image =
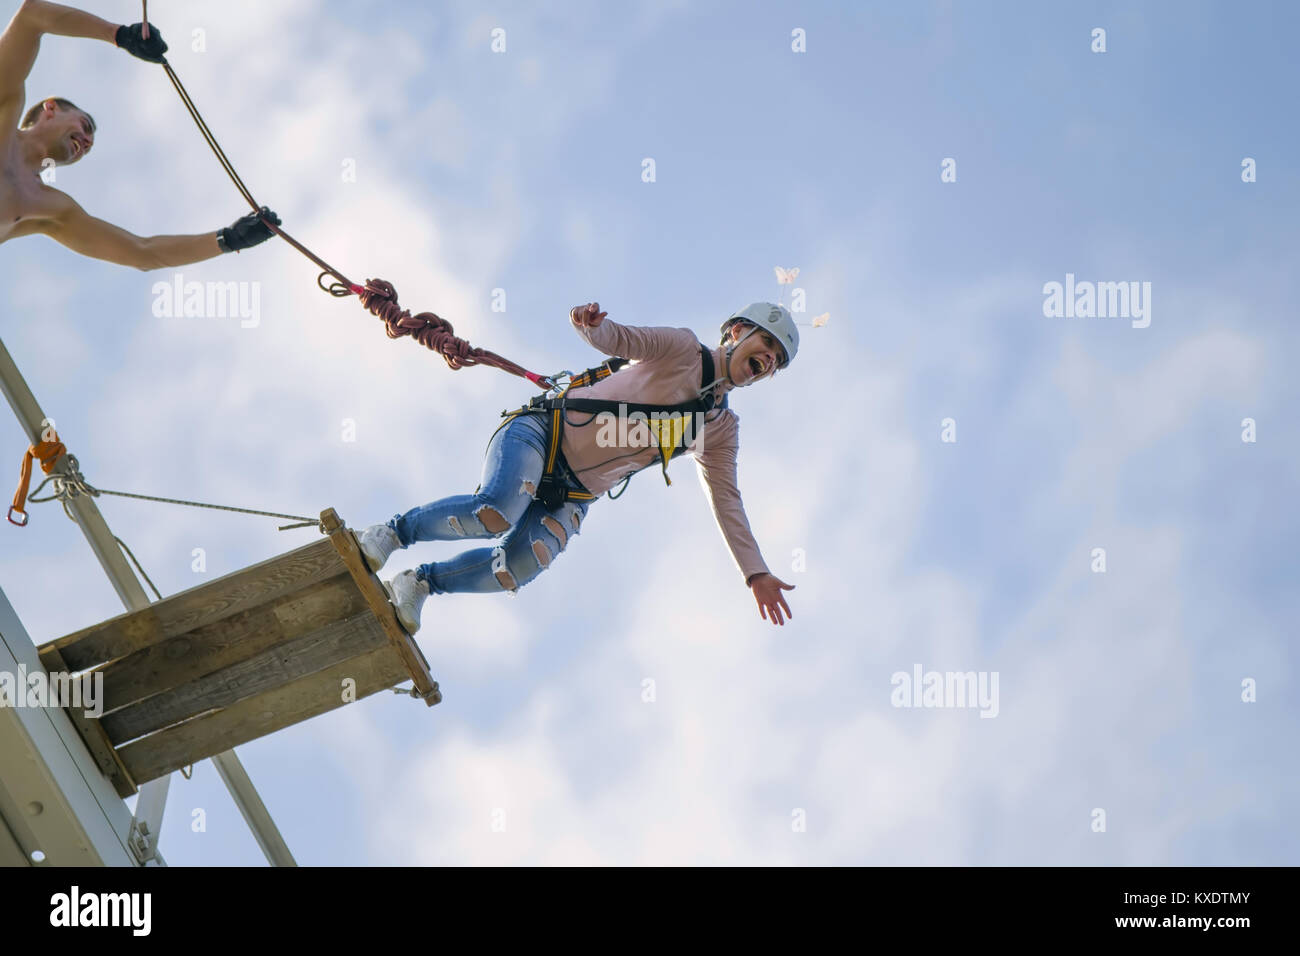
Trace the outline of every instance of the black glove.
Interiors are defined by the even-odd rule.
[[[262,220],[262,216],[278,225],[282,224],[280,218],[267,207],[263,206],[258,212],[253,212],[241,218],[231,225],[218,231],[217,238],[219,246],[223,252],[236,252],[259,244],[270,238],[274,233]]]
[[[165,63],[163,55],[169,48],[153,24],[149,24],[149,36],[147,40],[142,37],[142,24],[138,23],[129,26],[123,25],[118,28],[115,39],[116,45],[137,57],[150,62]]]

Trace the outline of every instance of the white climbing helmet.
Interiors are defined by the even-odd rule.
[[[742,310],[735,313],[722,323],[721,330],[724,345],[729,328],[737,322],[744,322],[770,333],[781,345],[785,353],[785,360],[778,367],[785,368],[793,361],[798,349],[799,337],[795,323],[789,311],[780,305],[767,302],[751,303]],[[752,333],[752,329],[745,337]]]

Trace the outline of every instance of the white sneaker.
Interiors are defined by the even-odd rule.
[[[420,612],[423,602],[430,594],[427,582],[417,578],[414,570],[408,570],[400,573],[389,582],[382,582],[395,609],[399,621],[408,634],[414,635],[420,626]]]
[[[358,544],[367,564],[372,571],[378,572],[383,566],[394,551],[402,547],[396,532],[386,524],[370,526],[357,535]]]

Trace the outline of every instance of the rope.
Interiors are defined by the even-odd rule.
[[[320,520],[301,516],[224,505],[101,489],[91,486],[80,473],[75,455],[67,455],[72,473],[52,475],[41,482],[29,497],[29,501],[36,503],[54,500],[66,501],[81,495],[92,497],[107,495],[252,515],[294,520],[297,524],[281,526],[278,530],[287,530],[295,528],[320,525]],[[53,484],[52,493],[43,497],[36,496],[49,484]]]
[[[161,601],[162,597],[159,590],[143,568],[130,549],[121,539],[114,535],[114,539],[131,561],[143,579],[146,581],[158,600]],[[65,513],[70,519],[72,516],[68,510],[65,502],[63,502]]]
[[[227,174],[243,197],[256,213],[262,208],[256,201],[234,168],[199,112],[174,70],[164,59],[163,66],[166,73],[203,136]],[[322,269],[317,281],[323,289],[338,297],[359,293],[360,288],[265,216],[260,218],[265,225]],[[327,274],[338,280],[327,287],[321,284],[320,279]]]
[[[366,309],[384,321],[387,335],[393,339],[409,336],[427,348],[440,354],[453,370],[480,364],[495,367],[543,385],[537,376],[513,362],[485,349],[473,347],[465,340],[456,337],[450,323],[433,313],[425,312],[414,315],[399,306],[396,291],[392,284],[382,279],[371,279],[358,294],[362,304]]]
[[[66,454],[66,448],[54,432],[52,439],[35,443],[26,451],[20,471],[20,482],[9,513],[9,520],[16,525],[26,526],[28,518],[25,508],[27,501],[38,503],[59,498],[66,516],[75,523],[76,519],[68,507],[67,501],[79,493],[96,494],[101,493],[87,485],[79,472],[75,456],[67,455],[73,475],[52,474],[59,459]],[[126,543],[114,534],[114,539],[158,598],[162,600],[160,592]],[[43,471],[48,475],[29,497],[28,490],[31,475],[33,459],[39,460]],[[56,494],[41,498],[36,495],[50,482],[55,482]],[[15,511],[23,516],[21,522],[14,520]]]
[[[153,592],[158,600],[162,600],[161,593],[126,543],[120,537],[113,535],[115,541],[129,559],[144,580]],[[66,517],[74,523],[78,523],[68,506],[68,500],[76,494],[72,494],[63,497],[56,494],[45,498],[32,497],[28,500],[35,502],[43,502],[58,497]],[[62,476],[53,476],[38,486],[37,491],[41,490],[45,484]]]
[[[322,269],[317,278],[317,286],[334,297],[359,296],[364,307],[384,321],[389,338],[411,337],[441,355],[453,370],[475,365],[491,366],[527,379],[537,386],[548,389],[555,385],[550,378],[533,373],[493,352],[471,346],[464,340],[456,337],[450,323],[433,313],[423,312],[413,316],[398,305],[396,289],[384,279],[370,279],[363,288],[356,284],[270,220],[264,216],[260,219],[267,227]],[[200,131],[230,179],[255,212],[262,209],[241,179],[209,128],[174,70],[164,58],[162,63],[167,75]],[[327,284],[322,281],[327,275],[336,280]]]

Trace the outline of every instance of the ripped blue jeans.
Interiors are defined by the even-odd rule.
[[[499,546],[469,549],[448,560],[423,564],[416,569],[417,578],[427,582],[431,594],[515,592],[547,569],[579,529],[592,500],[566,500],[553,512],[533,497],[543,473],[551,426],[549,415],[527,414],[517,416],[496,431],[487,448],[480,483],[474,494],[452,496],[413,509],[388,521],[404,548],[417,541],[439,541],[504,537]],[[571,489],[584,490],[560,457],[556,472]]]

